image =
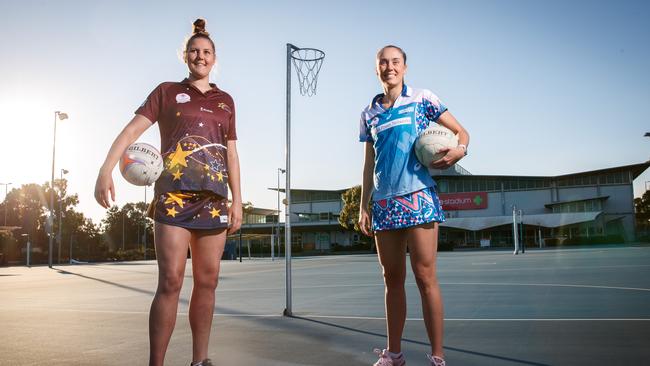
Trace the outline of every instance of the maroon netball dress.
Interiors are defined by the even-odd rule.
[[[161,139],[161,150],[164,161],[164,170],[155,184],[155,197],[150,211],[156,222],[192,229],[215,229],[228,227],[228,214],[227,207],[228,187],[227,140],[236,140],[235,115],[234,102],[230,95],[211,84],[211,89],[204,93],[191,85],[188,79],[179,82],[164,82],[154,89],[143,104],[134,112],[147,118],[152,122],[158,122]]]

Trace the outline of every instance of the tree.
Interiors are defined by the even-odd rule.
[[[119,249],[129,250],[136,249],[140,250],[140,244],[143,243],[143,235],[146,226],[147,240],[148,243],[153,243],[153,233],[150,219],[146,217],[147,205],[144,201],[135,203],[128,203],[121,207],[113,206],[107,211],[106,216],[102,221],[103,234],[104,242],[110,251],[116,251]]]
[[[357,185],[345,191],[341,196],[344,203],[338,220],[339,220],[340,225],[347,229],[356,231],[357,232],[361,232],[358,221],[359,221],[359,214],[361,195],[361,186]]]
[[[52,191],[49,182],[42,185],[32,183],[23,185],[10,191],[2,204],[7,210],[7,226],[20,227],[14,231],[11,236],[5,236],[4,247],[15,255],[11,260],[22,260],[23,254],[20,254],[27,239],[21,235],[28,234],[33,250],[33,263],[46,262],[49,245],[47,224],[49,213],[49,196]],[[82,214],[74,210],[79,201],[77,194],[67,195],[67,179],[58,179],[54,183],[55,204],[53,210],[55,218],[53,224],[54,234],[58,233],[59,223],[59,211],[62,211],[63,228],[61,238],[61,258],[67,261],[71,242],[87,248],[86,253],[90,252],[89,247],[97,248],[99,244],[98,229],[92,222]],[[58,248],[55,244],[55,253]]]
[[[650,239],[650,190],[647,190],[642,196],[634,199],[635,213],[635,219],[636,223],[637,235]]]

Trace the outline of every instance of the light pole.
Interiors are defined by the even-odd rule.
[[[63,196],[59,197],[59,223],[57,239],[58,243],[58,260],[57,264],[61,265],[61,256],[62,234],[62,208]],[[68,174],[69,171],[65,169],[61,169],[60,172],[60,178],[61,186],[63,183],[63,176],[64,174]],[[62,193],[62,189],[61,192],[59,193]]]
[[[26,265],[27,267],[31,267],[30,263],[31,245],[29,238],[29,234],[25,233],[20,236],[27,237],[26,248]]]
[[[277,168],[277,173],[278,171],[277,178],[278,178],[277,185],[277,230],[276,231],[278,250],[278,257],[280,253],[280,238],[281,240],[280,231],[280,223],[279,219],[280,215],[280,175],[285,173],[286,171],[287,170],[281,168]],[[272,251],[272,258],[273,256],[273,249]]]
[[[122,252],[124,252],[125,248],[125,212],[123,207],[122,214]]]
[[[513,205],[512,208],[513,228],[513,234],[514,250],[513,254],[518,256],[519,252],[518,234],[517,219],[517,210],[516,205]]]
[[[49,268],[52,268],[52,257],[54,234],[54,230],[53,226],[54,220],[54,182],[55,162],[56,140],[56,132],[57,120],[63,120],[68,118],[67,113],[56,111],[54,113],[54,121],[53,144],[53,152],[52,161],[51,180],[50,203],[49,211],[50,210],[48,219],[49,229],[48,261]]]
[[[143,240],[144,246],[144,259],[146,262],[147,258],[147,215],[146,217],[147,211],[147,185],[145,185],[144,188],[144,203],[145,211],[143,216],[144,226],[144,236]]]
[[[0,185],[4,185],[5,187],[5,195],[4,220],[4,226],[7,226],[7,217],[8,203],[7,198],[8,190],[8,186],[12,184],[13,183],[0,183]]]

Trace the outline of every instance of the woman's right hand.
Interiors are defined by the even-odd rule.
[[[361,209],[359,215],[359,226],[363,234],[367,235],[368,236],[373,236],[372,230],[371,227],[371,216],[367,209]]]
[[[100,171],[96,182],[94,195],[96,200],[101,206],[108,209],[111,205],[109,201],[109,193],[110,195],[110,199],[115,203],[115,190],[113,181],[111,173],[104,173]]]

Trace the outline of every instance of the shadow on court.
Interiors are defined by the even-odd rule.
[[[449,365],[581,365],[604,364],[641,365],[650,364],[650,350],[646,344],[650,329],[650,247],[611,247],[568,250],[530,250],[516,257],[507,252],[495,251],[439,253],[438,273],[445,304],[445,352]],[[217,365],[370,365],[377,359],[371,349],[386,347],[382,279],[375,255],[349,256],[300,258],[293,262],[293,317],[280,316],[285,306],[284,261],[262,260],[222,263],[210,348]],[[0,268],[0,334],[0,364],[33,365],[105,365],[146,364],[148,356],[148,311],[157,283],[157,266],[152,261],[127,264],[108,263],[58,266],[53,270],[43,267],[18,267]],[[430,350],[421,314],[419,295],[410,269],[406,282],[408,311],[402,347],[409,365],[426,365],[424,354]],[[178,308],[178,318],[167,356],[167,365],[187,365],[191,356],[191,333],[187,316],[191,291],[191,264],[189,260]]]

